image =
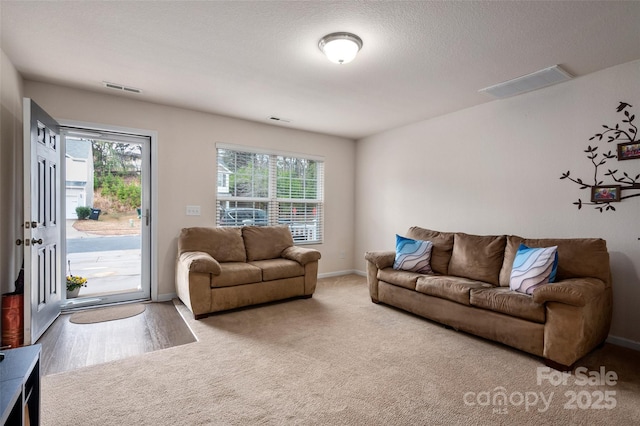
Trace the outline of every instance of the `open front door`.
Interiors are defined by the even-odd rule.
[[[24,98],[24,244],[25,276],[25,318],[24,345],[34,344],[60,313],[62,290],[61,262],[60,185],[61,148],[59,124],[31,99]]]

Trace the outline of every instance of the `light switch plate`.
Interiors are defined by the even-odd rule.
[[[189,216],[200,216],[201,213],[200,206],[192,205],[187,205],[186,208],[186,215]]]

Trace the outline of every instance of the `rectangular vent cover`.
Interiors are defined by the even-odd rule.
[[[535,90],[572,79],[572,76],[558,65],[557,65],[523,76],[482,89],[478,91],[500,99],[509,97]]]
[[[283,118],[275,116],[269,116],[267,119],[271,121],[287,123],[289,123],[292,121],[289,119]]]
[[[102,84],[103,82],[104,87],[111,89],[123,91],[133,93],[142,93],[141,89],[125,86],[120,84],[103,81]]]

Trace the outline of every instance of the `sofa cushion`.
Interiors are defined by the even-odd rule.
[[[544,305],[534,302],[530,296],[510,290],[509,288],[499,287],[481,288],[472,289],[470,295],[471,305],[481,308],[540,323],[545,323],[545,310]]]
[[[416,285],[417,279],[423,276],[422,274],[415,272],[396,270],[390,267],[378,270],[377,277],[378,279],[386,282],[392,284],[412,290],[416,290]]]
[[[252,261],[279,258],[285,249],[294,245],[293,239],[290,231],[287,226],[247,226],[241,228],[246,250],[247,260]]]
[[[261,282],[262,280],[262,269],[248,263],[240,262],[227,262],[220,264],[221,270],[221,274],[217,276],[212,275],[211,282],[211,288],[226,287],[245,284]]]
[[[499,276],[503,263],[504,251],[506,240],[506,236],[485,236],[471,235],[463,233],[456,233],[454,237],[454,245],[450,263],[449,264],[449,275],[468,278],[474,280],[487,282],[495,285],[499,285]]]
[[[305,268],[296,261],[280,258],[276,259],[273,259],[249,262],[249,264],[257,267],[262,270],[262,281],[270,281],[280,279],[302,276],[305,274]]]
[[[542,248],[530,248],[523,244],[521,244],[518,249],[515,257],[510,279],[510,289],[525,294],[531,295],[536,288],[549,283],[555,279],[557,263],[557,246]]]
[[[217,228],[207,227],[194,227],[190,228],[183,228],[180,236],[178,240],[178,255],[188,251],[193,251],[206,252],[219,262],[246,262],[246,256],[245,248],[240,228],[222,227]]]
[[[451,276],[422,276],[418,278],[415,290],[421,293],[457,302],[466,305],[470,305],[470,290],[478,288],[493,287],[489,284],[485,283],[463,278]]]
[[[407,233],[407,237],[418,240],[430,241],[433,245],[431,256],[431,267],[434,272],[439,274],[448,275],[448,268],[452,253],[454,241],[454,233],[435,231],[415,226],[410,228]]]
[[[430,241],[416,240],[396,235],[396,253],[393,268],[398,270],[402,270],[428,274],[433,272],[430,265],[430,258],[433,245]]]
[[[516,252],[520,244],[524,244],[529,247],[544,247],[557,246],[558,260],[556,281],[574,278],[591,277],[601,279],[608,287],[611,283],[609,257],[605,240],[597,238],[553,239],[527,239],[517,236],[508,236],[505,249],[504,260],[500,273],[500,286],[509,287],[511,271]]]

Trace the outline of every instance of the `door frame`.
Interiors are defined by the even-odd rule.
[[[84,129],[88,131],[125,133],[142,136],[150,138],[150,169],[149,173],[150,183],[150,231],[150,245],[149,249],[150,263],[150,283],[151,287],[150,295],[152,301],[158,301],[158,249],[157,238],[158,186],[157,182],[158,160],[158,156],[157,131],[127,127],[71,120],[65,120],[59,119],[58,121],[61,127],[72,127]],[[62,238],[62,253],[66,260],[66,238]],[[66,189],[64,184],[62,184],[61,193],[61,198],[66,200]],[[66,219],[62,223],[62,236],[66,235]],[[66,169],[62,171],[66,174]]]

